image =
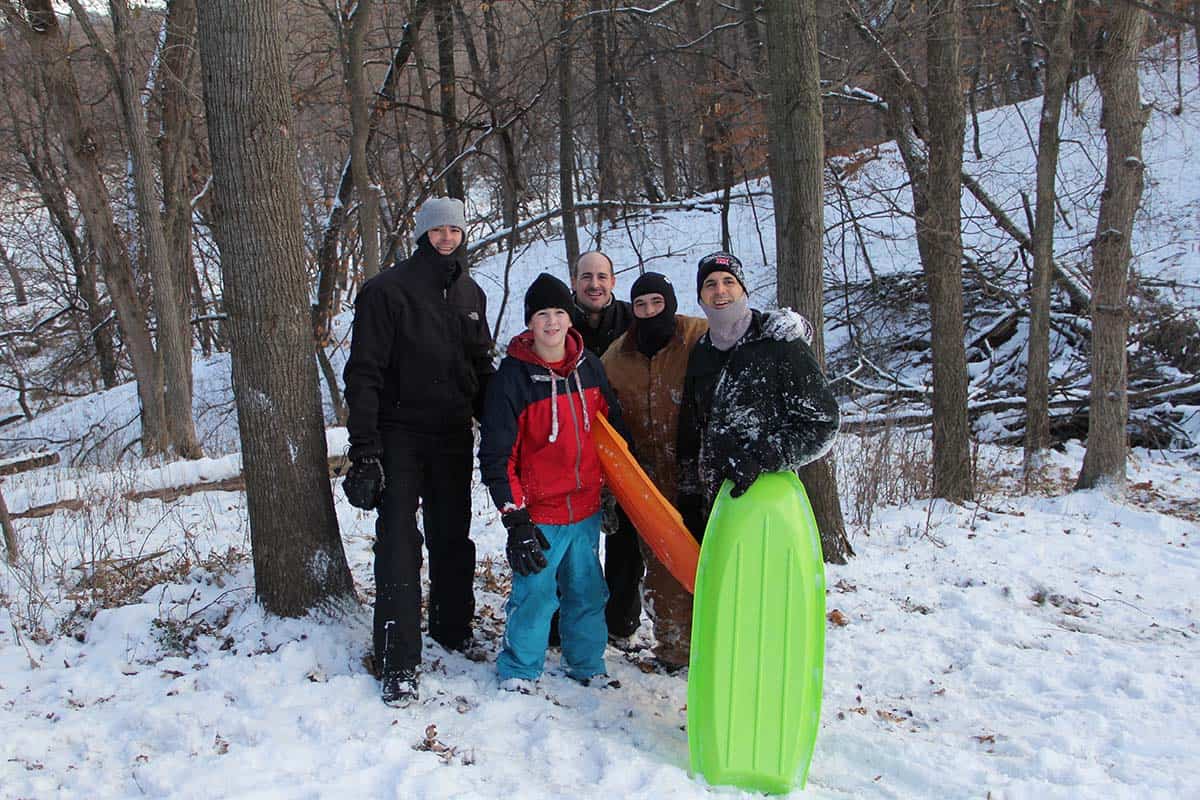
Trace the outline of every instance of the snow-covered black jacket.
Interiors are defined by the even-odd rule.
[[[534,523],[559,525],[577,522],[599,511],[602,477],[598,453],[591,431],[596,414],[604,414],[619,432],[627,436],[616,400],[599,359],[583,347],[582,336],[572,327],[568,332],[565,365],[555,369],[540,359],[533,349],[533,334],[526,331],[513,339],[495,377],[490,381],[481,428],[479,455],[481,477],[502,514],[526,507]]]
[[[364,283],[356,299],[350,355],[344,370],[345,395],[349,411],[348,429],[351,459],[383,452],[379,430],[397,428],[436,432],[466,428],[480,407],[488,379],[494,372],[492,339],[487,323],[485,294],[466,272],[465,244],[448,257],[437,254],[423,234],[413,255]]]
[[[810,348],[802,340],[784,341],[772,338],[763,332],[761,312],[755,310],[748,330],[734,347],[727,351],[717,350],[707,333],[696,344],[689,357],[678,429],[679,505],[688,527],[698,536],[702,533],[711,503],[723,479],[734,474],[740,459],[750,458],[765,471],[794,470],[823,456],[829,450],[840,424],[839,408]]]

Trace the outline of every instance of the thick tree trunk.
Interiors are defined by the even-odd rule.
[[[28,22],[6,0],[0,8],[9,22],[19,29],[34,55],[34,62],[45,84],[53,115],[64,145],[70,186],[95,248],[127,351],[134,371],[139,397],[143,455],[150,455],[163,451],[167,446],[161,374],[143,307],[138,296],[128,253],[115,223],[106,185],[100,171],[96,140],[89,124],[85,122],[78,86],[67,58],[67,45],[50,0],[25,0]]]
[[[1041,469],[1044,452],[1050,445],[1049,406],[1049,348],[1050,290],[1053,272],[1056,179],[1059,151],[1059,128],[1063,101],[1067,87],[1072,57],[1071,37],[1074,0],[1057,0],[1050,10],[1044,37],[1048,70],[1040,120],[1037,162],[1035,224],[1032,232],[1033,256],[1033,272],[1030,290],[1030,324],[1027,366],[1026,402],[1026,424],[1024,448],[1024,473],[1027,481],[1033,479]]]
[[[927,37],[928,69],[927,97],[929,160],[925,210],[917,213],[918,244],[928,285],[931,316],[933,391],[933,489],[935,496],[958,502],[973,498],[973,481],[970,453],[970,426],[967,414],[967,375],[964,339],[962,286],[961,193],[962,154],[965,116],[959,72],[961,0],[929,0]]]
[[[574,204],[574,146],[572,100],[571,59],[572,51],[568,21],[570,13],[570,0],[561,0],[560,15],[561,24],[558,40],[558,75],[559,93],[558,100],[559,122],[559,170],[560,200],[566,259],[572,278],[580,252],[579,239]]]
[[[1151,110],[1140,101],[1136,59],[1148,20],[1145,10],[1122,2],[1113,6],[1108,19],[1097,78],[1102,98],[1101,124],[1106,136],[1106,172],[1093,248],[1091,389],[1087,447],[1076,489],[1100,487],[1123,495],[1126,480],[1128,399],[1126,350],[1129,322],[1127,303],[1134,218],[1143,190],[1142,134]]]
[[[813,349],[823,366],[823,183],[824,149],[815,0],[767,0],[767,56],[769,72],[768,128],[769,158],[775,221],[779,305],[795,308],[812,322],[814,330]],[[853,552],[846,535],[837,486],[829,457],[800,470],[814,508],[826,561],[843,564]]]
[[[186,295],[186,284],[179,288],[171,265],[157,193],[145,117],[133,76],[134,41],[129,9],[126,0],[109,0],[117,57],[116,70],[118,87],[132,166],[138,218],[142,232],[146,259],[152,278],[155,310],[157,321],[157,348],[162,364],[164,414],[171,447],[181,458],[196,459],[203,455],[196,433],[192,413],[191,354],[191,335],[188,305],[180,302]]]
[[[459,156],[456,102],[456,78],[453,47],[454,31],[450,0],[436,0],[433,7],[437,39],[440,109],[444,149],[444,164],[449,167]],[[448,169],[445,179],[447,196],[465,200],[465,191],[461,161]]]
[[[311,328],[300,207],[299,174],[278,0],[206,0],[198,5],[198,31],[214,182],[213,223],[219,249],[232,344],[233,385],[241,438],[257,595],[270,612],[288,616],[300,615],[328,601],[353,597],[353,587],[334,513]]]
[[[352,176],[359,203],[357,212],[362,253],[363,280],[367,280],[379,273],[380,265],[378,211],[379,197],[370,179],[367,158],[367,145],[370,127],[363,53],[363,45],[372,9],[371,0],[358,0],[351,17],[344,26],[346,33],[345,71],[351,122],[350,161]]]

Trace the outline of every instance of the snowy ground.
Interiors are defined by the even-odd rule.
[[[369,646],[369,605],[302,620],[267,619],[253,602],[243,495],[220,492],[193,495],[172,504],[114,502],[19,525],[24,540],[44,542],[39,563],[23,575],[4,574],[0,591],[11,602],[31,580],[45,596],[0,610],[0,797],[504,798],[740,796],[736,790],[711,788],[687,775],[686,678],[642,673],[624,654],[609,648],[609,669],[621,688],[580,688],[551,667],[532,697],[498,691],[493,664],[503,610],[503,537],[482,491],[475,496],[480,631],[492,643],[487,662],[474,663],[427,640],[422,703],[399,711],[382,706],[362,660]],[[821,731],[805,797],[1182,798],[1200,784],[1200,699],[1193,673],[1199,652],[1196,498],[1200,477],[1186,459],[1139,454],[1129,503],[1117,505],[1096,492],[1015,498],[1008,453],[992,454],[989,494],[980,504],[959,508],[924,502],[879,510],[870,535],[856,535],[857,558],[828,570],[830,622]],[[126,571],[145,573],[148,585],[137,602],[81,617],[90,597],[119,588],[122,576],[102,574],[67,592],[54,580],[101,550],[111,559],[162,554]],[[338,499],[343,537],[360,592],[370,592],[371,521]],[[1083,452],[1074,448],[1054,465],[1058,494],[1076,471]],[[33,619],[73,634],[48,639],[16,631]]]

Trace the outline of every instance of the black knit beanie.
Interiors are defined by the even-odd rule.
[[[658,293],[663,296],[665,303],[663,316],[674,316],[677,310],[677,298],[672,284],[665,275],[655,272],[647,272],[637,278],[633,284],[630,293],[630,302],[633,303],[638,297],[648,294]]]
[[[526,291],[524,299],[525,313],[525,321],[527,325],[533,315],[542,309],[555,308],[570,312],[573,302],[570,290],[564,282],[550,274],[543,272],[533,281]]]
[[[713,272],[722,271],[732,274],[742,286],[743,291],[749,293],[744,277],[742,264],[736,256],[726,252],[715,252],[701,258],[698,264],[697,285],[697,297],[699,298],[701,289],[706,278]]]

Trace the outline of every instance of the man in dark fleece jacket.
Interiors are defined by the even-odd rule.
[[[344,370],[351,466],[343,488],[352,504],[366,510],[376,508],[374,650],[384,703],[401,706],[416,699],[421,648],[420,628],[422,537],[415,518],[420,506],[430,564],[429,633],[450,651],[468,649],[473,639],[475,545],[469,537],[471,515],[472,417],[480,417],[485,386],[493,372],[493,344],[487,324],[485,295],[467,273],[464,206],[457,198],[433,198],[416,212],[414,231],[418,246],[412,256],[365,283],[356,299],[350,357]]]
[[[601,358],[613,342],[627,331],[634,319],[630,303],[614,298],[613,291],[617,283],[612,260],[600,250],[582,253],[576,261],[573,280],[573,307],[571,311],[572,325],[582,336],[585,347]],[[641,581],[644,574],[644,565],[637,537],[631,524],[619,524],[617,530],[606,530],[604,572],[610,595],[605,611],[608,631],[615,643],[622,644],[639,628],[641,613]],[[552,644],[558,644],[557,615],[552,626],[550,640]]]

